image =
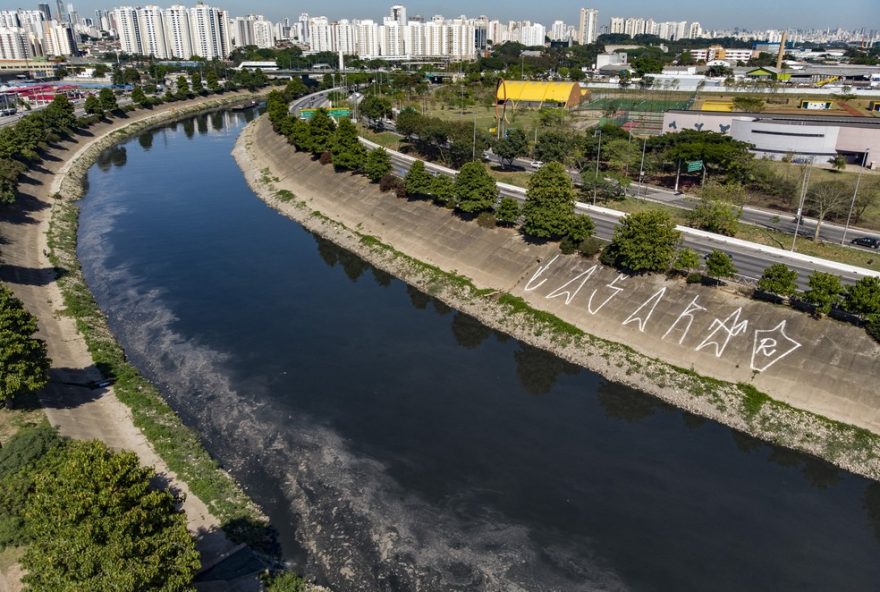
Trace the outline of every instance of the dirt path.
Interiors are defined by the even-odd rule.
[[[149,120],[159,121],[172,118],[181,110],[178,103],[143,112],[136,112],[125,119],[101,124],[72,140],[53,148],[42,164],[32,167],[22,185],[19,202],[0,214],[0,279],[9,286],[39,320],[39,336],[47,342],[52,363],[50,383],[39,396],[47,418],[63,435],[78,439],[99,439],[113,448],[135,451],[144,465],[154,467],[160,479],[187,496],[183,506],[187,516],[189,529],[195,534],[203,565],[209,565],[236,547],[220,529],[220,524],[204,504],[166,465],[133,422],[129,409],[116,398],[112,388],[92,390],[84,385],[101,377],[73,320],[62,314],[63,302],[53,268],[47,257],[47,232],[54,202],[52,197],[75,162],[88,148],[122,127]]]

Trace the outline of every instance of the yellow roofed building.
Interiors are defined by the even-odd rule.
[[[502,80],[498,84],[496,91],[496,104],[505,104],[514,108],[520,108],[563,107],[570,108],[576,107],[589,98],[589,89],[581,88],[578,83],[572,82],[511,81]]]

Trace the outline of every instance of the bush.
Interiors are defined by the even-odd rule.
[[[670,215],[661,210],[648,210],[626,215],[615,229],[612,244],[614,248],[606,251],[615,256],[613,264],[631,272],[664,272],[669,269],[676,251],[680,236]]]
[[[520,208],[518,200],[508,197],[503,197],[496,210],[496,218],[499,225],[511,226],[515,224],[519,218],[520,214]]]
[[[45,455],[47,451],[62,441],[56,430],[46,423],[23,428],[12,437],[0,451],[0,480],[11,474],[34,463]]]
[[[730,256],[725,252],[717,250],[713,250],[706,258],[706,272],[708,276],[717,279],[731,277],[737,273],[737,271]]]
[[[690,272],[686,277],[686,284],[694,284],[701,283],[703,278],[702,274],[698,272]]]
[[[864,277],[854,284],[847,287],[845,297],[845,304],[846,310],[852,313],[872,318],[880,315],[880,278],[872,277]]]
[[[813,272],[810,276],[808,282],[809,289],[805,292],[804,297],[806,301],[814,305],[816,315],[826,315],[830,312],[831,308],[839,303],[843,290],[839,278],[831,274],[820,272]]]
[[[406,186],[402,181],[398,181],[394,189],[396,197],[403,199],[407,199],[408,195],[406,188]]]
[[[477,217],[477,221],[478,225],[484,228],[494,228],[496,225],[496,217],[494,213],[487,211],[485,211],[480,213]]]
[[[562,253],[567,255],[574,254],[577,249],[577,244],[570,237],[566,236],[560,242],[560,249]]]
[[[578,245],[583,241],[592,236],[594,225],[592,219],[586,215],[581,215],[571,214],[567,224],[566,223],[565,237],[570,239],[574,245]]]
[[[593,257],[602,251],[604,245],[603,241],[595,237],[591,236],[581,241],[577,248],[580,254],[586,257]]]
[[[320,154],[319,160],[320,164],[325,165],[331,164],[333,160],[332,154],[328,151],[325,151]]]
[[[866,331],[875,341],[880,342],[880,319],[871,322],[866,325]]]
[[[765,269],[760,279],[757,284],[757,289],[764,292],[781,296],[792,296],[797,290],[797,281],[798,273],[783,264],[774,264]]]
[[[398,182],[397,178],[393,175],[389,174],[384,174],[379,180],[379,186],[381,191],[386,192],[390,191],[394,189],[398,186]]]

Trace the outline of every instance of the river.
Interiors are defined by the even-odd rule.
[[[250,113],[214,113],[150,131],[106,151],[90,171],[81,216],[79,253],[88,283],[132,362],[159,386],[174,408],[270,516],[287,560],[340,592],[352,590],[641,590],[877,590],[880,580],[880,486],[814,459],[767,444],[669,406],[488,329],[314,235],[265,206],[249,189],[229,152]]]

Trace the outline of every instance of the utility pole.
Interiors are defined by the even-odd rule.
[[[796,214],[796,225],[792,243],[791,252],[795,250],[796,241],[799,231],[801,223],[804,204],[807,192],[813,158],[811,157],[808,162],[807,167],[805,171],[803,184],[800,201]]]
[[[598,136],[599,140],[596,159],[595,175],[594,184],[593,201],[593,205],[596,205],[598,185],[599,165],[601,150],[602,131],[600,127],[598,131]]]
[[[645,196],[647,193],[646,186],[645,188],[643,183],[644,173],[644,168],[646,149],[647,135],[643,139],[643,147],[640,167],[639,176],[639,183],[644,190]]]
[[[680,158],[677,162],[677,171],[675,185],[674,189],[674,193],[677,194],[679,193],[680,167],[681,162]]]
[[[851,204],[848,215],[841,243],[842,246],[845,242],[845,241],[858,193],[863,170],[865,166],[870,149],[866,148],[861,168],[859,170]]]
[[[477,115],[475,109],[474,116],[473,134],[472,155],[472,161],[476,161],[475,152],[476,145],[477,127]]]

